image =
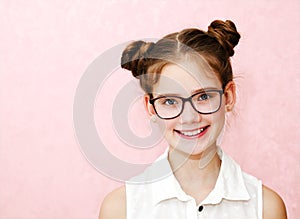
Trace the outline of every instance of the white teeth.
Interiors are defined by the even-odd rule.
[[[193,131],[181,131],[181,134],[188,136],[192,136],[200,134],[204,129],[203,128]]]

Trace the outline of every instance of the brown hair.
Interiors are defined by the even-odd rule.
[[[233,22],[229,20],[224,21],[216,20],[209,25],[207,32],[194,28],[187,29],[167,35],[155,43],[151,42],[135,41],[129,44],[124,50],[122,54],[121,63],[121,67],[131,71],[134,77],[140,79],[140,84],[146,93],[152,94],[153,86],[159,78],[159,74],[165,65],[180,60],[183,55],[196,53],[208,63],[210,67],[216,74],[220,80],[224,89],[227,83],[233,80],[233,76],[230,57],[234,55],[234,47],[239,43],[240,36]]]

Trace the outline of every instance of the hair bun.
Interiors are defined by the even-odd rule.
[[[155,44],[152,42],[146,42],[139,40],[141,41],[135,41],[129,44],[124,50],[122,54],[121,61],[121,67],[126,69],[132,72],[133,76],[137,78],[142,74],[145,73],[146,65],[147,60],[146,59]]]
[[[227,52],[229,56],[233,56],[234,54],[234,48],[238,43],[240,38],[240,34],[238,33],[235,25],[232,21],[228,20],[224,21],[218,20],[216,20],[212,22],[208,28],[208,35],[215,38],[219,43]]]

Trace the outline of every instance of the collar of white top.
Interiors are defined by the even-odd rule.
[[[246,188],[244,180],[242,171],[239,165],[231,158],[227,155],[218,147],[218,154],[222,162],[218,178],[217,179],[215,187],[205,199],[200,203],[201,205],[210,204],[216,204],[220,203],[223,199],[237,201],[249,200],[250,196]],[[188,201],[194,199],[184,192],[173,174],[161,179],[150,184],[152,192],[152,196],[151,199],[154,205],[165,200],[176,198],[182,201]],[[164,159],[167,160],[168,149],[163,155],[158,158],[158,160]],[[170,172],[172,172],[169,162],[164,162],[166,165]]]

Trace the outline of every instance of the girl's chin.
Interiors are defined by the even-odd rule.
[[[176,153],[185,154],[187,156],[195,156],[200,155],[208,149],[208,147],[204,146],[198,146],[200,145],[195,146],[194,144],[194,146],[190,145],[184,145],[184,148],[183,145],[180,146],[174,147],[170,147],[170,150],[175,152]]]
[[[174,149],[185,152],[191,154],[197,154],[203,152],[207,147],[207,145],[209,145],[208,139],[188,139],[177,137],[176,139],[176,143],[174,140],[174,144],[172,144]]]

